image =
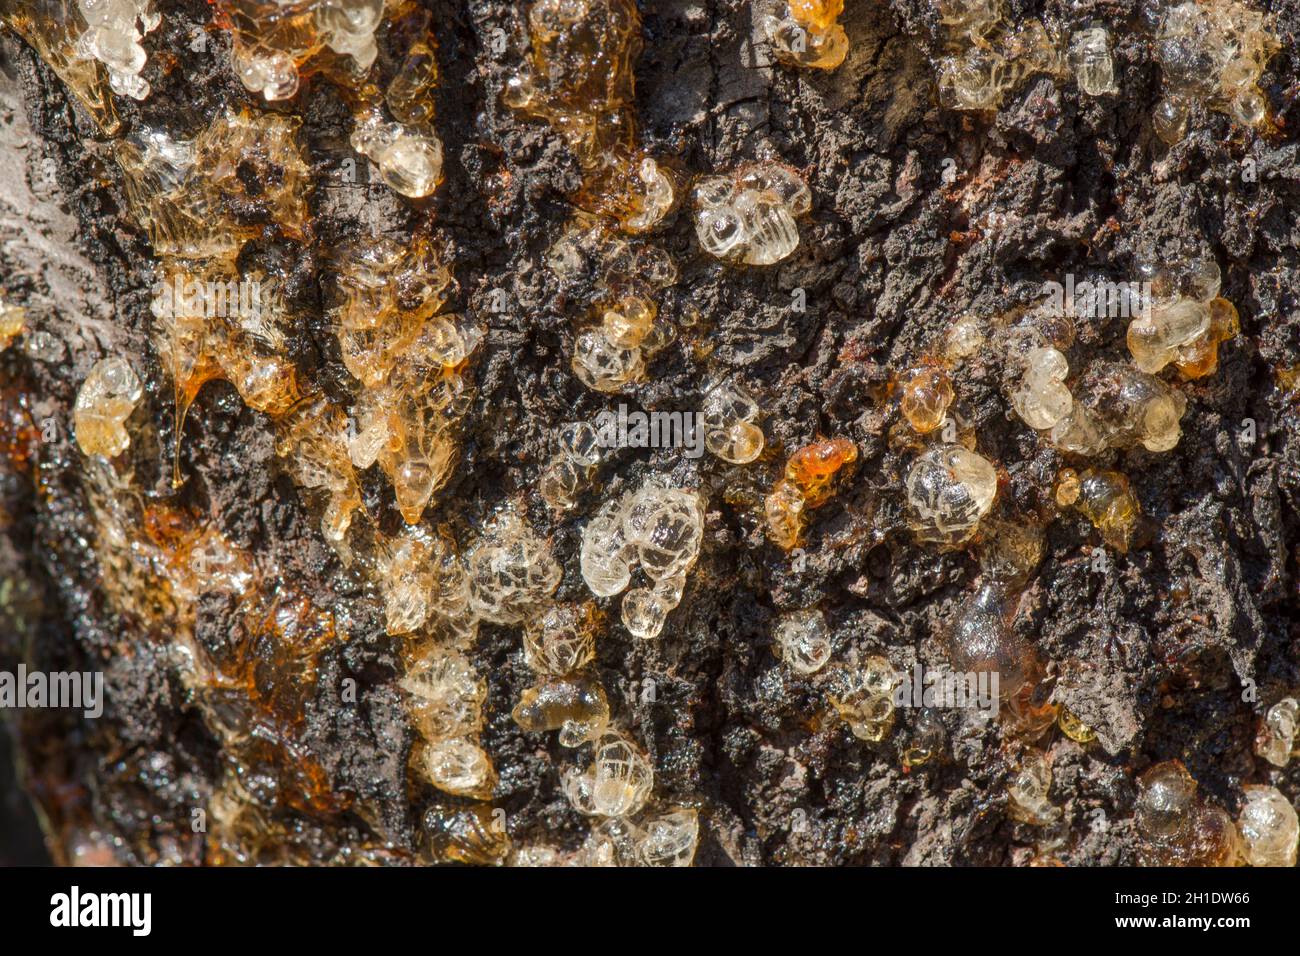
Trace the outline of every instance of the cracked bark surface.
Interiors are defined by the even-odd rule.
[[[842,21],[853,44],[846,63],[829,75],[774,67],[756,29],[763,2],[642,2],[645,45],[636,73],[645,145],[697,174],[731,167],[768,149],[806,173],[815,202],[796,255],[769,270],[727,268],[701,255],[685,211],[658,238],[682,270],[662,312],[699,317],[624,400],[646,410],[698,409],[706,371],[735,369],[760,400],[771,458],[741,469],[671,450],[620,450],[567,519],[556,521],[534,493],[560,425],[618,403],[583,389],[568,370],[577,315],[543,265],[543,254],[568,217],[579,170],[557,136],[497,102],[525,40],[518,4],[429,0],[439,44],[438,130],[447,154],[447,180],[427,204],[338,180],[351,120],[329,86],[312,82],[295,102],[314,178],[315,246],[254,242],[248,264],[288,263],[299,321],[289,347],[301,372],[343,402],[349,379],[322,311],[322,279],[341,240],[375,229],[402,239],[427,218],[454,244],[460,308],[486,321],[459,470],[428,517],[451,525],[463,545],[501,501],[519,498],[565,568],[559,599],[588,597],[577,563],[582,523],[603,502],[654,472],[709,493],[705,547],[661,639],[637,642],[615,622],[598,642],[598,671],[621,722],[655,759],[657,797],[701,809],[699,864],[1008,864],[1028,861],[1037,835],[1004,814],[1011,748],[1001,732],[944,711],[949,753],[908,774],[897,757],[914,715],[902,710],[893,737],[869,746],[829,716],[819,681],[795,678],[771,653],[774,613],[819,602],[833,628],[836,655],[885,653],[897,669],[944,663],[941,639],[978,572],[971,556],[918,546],[902,522],[902,477],[912,457],[887,440],[898,412],[877,394],[956,317],[1036,301],[1046,279],[1131,277],[1136,254],[1185,246],[1215,257],[1244,326],[1211,378],[1180,386],[1190,401],[1175,451],[1112,453],[1156,527],[1151,543],[1092,571],[1096,533],[1078,516],[1056,520],[1015,624],[1057,668],[1057,697],[1096,730],[1099,743],[1086,748],[1053,734],[1053,799],[1073,821],[1068,864],[1131,863],[1134,775],[1154,760],[1181,757],[1209,795],[1235,812],[1241,784],[1271,779],[1250,748],[1263,705],[1297,686],[1300,442],[1294,396],[1276,384],[1277,371],[1300,364],[1300,106],[1300,2],[1271,2],[1283,48],[1262,79],[1281,129],[1265,138],[1202,114],[1184,143],[1167,149],[1150,130],[1160,73],[1139,33],[1115,30],[1118,96],[1082,99],[1073,85],[1034,77],[993,116],[957,115],[934,105],[935,11],[924,0],[850,1]],[[67,430],[77,386],[100,356],[125,354],[141,374],[159,455],[139,479],[152,495],[170,496],[171,386],[150,343],[151,250],[124,213],[120,176],[101,136],[32,52],[9,36],[0,41],[0,284],[67,348],[63,362],[42,365],[12,349],[0,359],[8,407],[66,424],[40,446],[40,483],[5,477],[0,664],[105,670],[108,711],[96,722],[58,711],[11,714],[23,782],[46,822],[54,859],[96,852],[126,862],[203,861],[206,848],[189,821],[213,789],[221,748],[188,704],[166,655],[167,629],[121,618],[102,601],[76,447]],[[304,857],[326,863],[365,843],[388,844],[394,862],[422,860],[421,814],[439,796],[405,781],[411,736],[395,685],[401,666],[377,602],[338,562],[274,456],[270,424],[220,381],[204,387],[184,426],[182,503],[209,517],[237,544],[267,555],[343,623],[350,638],[324,655],[305,738],[336,790],[356,795],[356,811],[323,820],[278,811],[279,825],[300,827]],[[514,842],[580,843],[589,826],[560,795],[557,773],[574,759],[552,739],[520,733],[508,713],[533,676],[523,664],[518,629],[485,626],[472,658],[490,682],[483,744],[501,776],[495,798]],[[143,104],[119,102],[124,122],[190,134],[225,105],[249,102],[227,67],[227,39],[212,33],[207,53],[188,50],[209,9],[199,0],[166,0],[149,52],[176,57]],[[765,541],[757,514],[727,500],[771,486],[781,455],[821,435],[852,437],[861,455],[845,491],[812,516],[802,567]],[[999,499],[1015,514],[1044,512],[1061,459],[1008,411],[996,355],[983,355],[954,382],[983,452],[1007,473]],[[1089,16],[1126,21],[1134,3],[1012,2],[1012,12],[1072,25]],[[1075,356],[1125,358],[1122,319],[1081,322]],[[235,626],[227,602],[200,602],[198,637],[217,641]],[[391,491],[366,479],[366,507],[392,517]],[[1300,795],[1295,764],[1275,781],[1293,803]],[[361,686],[359,705],[344,704],[338,686],[349,675]],[[1241,440],[1244,419],[1257,424],[1255,444]],[[489,308],[496,289],[506,291],[506,312]]]

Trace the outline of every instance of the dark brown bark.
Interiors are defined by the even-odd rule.
[[[1009,750],[998,727],[976,728],[949,711],[946,757],[906,774],[897,758],[914,716],[904,711],[886,744],[865,745],[829,718],[819,683],[796,679],[772,657],[769,623],[777,611],[820,602],[835,631],[836,656],[886,652],[897,668],[945,660],[941,637],[978,572],[972,557],[917,545],[901,521],[902,476],[911,458],[886,441],[897,412],[877,394],[960,313],[995,314],[1036,299],[1045,279],[1130,276],[1140,252],[1213,254],[1243,321],[1214,376],[1188,386],[1183,438],[1171,454],[1117,454],[1155,528],[1149,544],[1092,571],[1096,532],[1079,516],[1058,519],[1015,625],[1060,672],[1058,698],[1099,732],[1089,749],[1053,736],[1054,799],[1072,820],[1072,841],[1057,855],[1076,865],[1132,862],[1133,775],[1155,759],[1182,758],[1212,798],[1235,810],[1242,783],[1274,781],[1291,800],[1300,795],[1296,768],[1274,775],[1250,750],[1262,706],[1300,683],[1295,647],[1300,446],[1294,395],[1277,385],[1277,372],[1300,364],[1300,122],[1296,0],[1270,2],[1284,47],[1262,79],[1280,129],[1265,137],[1201,113],[1186,141],[1170,150],[1151,133],[1160,80],[1145,38],[1116,29],[1120,96],[1082,99],[1073,84],[1034,77],[993,117],[955,115],[934,105],[935,12],[922,0],[848,0],[849,61],[831,75],[772,67],[754,39],[757,2],[671,0],[642,3],[646,48],[637,67],[637,99],[647,145],[697,173],[730,167],[768,148],[806,172],[816,203],[795,257],[767,271],[725,268],[700,254],[688,213],[678,214],[661,239],[682,268],[664,312],[698,311],[704,321],[656,359],[626,401],[645,409],[696,409],[706,372],[738,369],[762,400],[768,445],[787,452],[819,435],[852,437],[861,455],[845,490],[812,518],[802,572],[765,540],[753,510],[727,503],[727,487],[768,488],[779,460],[736,470],[672,450],[619,452],[570,518],[556,521],[534,494],[560,424],[610,406],[568,371],[576,320],[541,261],[568,215],[578,169],[556,135],[503,109],[496,98],[522,47],[518,4],[431,0],[443,76],[438,117],[449,177],[428,204],[411,205],[383,188],[332,189],[330,171],[347,152],[348,112],[326,83],[312,83],[294,104],[316,180],[313,245],[253,243],[252,261],[292,261],[301,320],[290,347],[302,373],[332,394],[346,395],[347,375],[321,309],[330,251],[375,223],[401,238],[427,219],[453,242],[460,308],[482,318],[490,332],[474,363],[475,394],[456,475],[428,520],[449,523],[463,542],[502,500],[519,497],[565,567],[561,598],[588,597],[576,563],[582,523],[602,502],[654,471],[710,493],[705,545],[683,601],[659,641],[634,641],[615,623],[599,644],[598,669],[621,721],[654,756],[658,797],[701,809],[700,864],[999,864],[1026,861],[1036,835],[1004,814]],[[101,356],[127,354],[147,382],[142,416],[156,428],[158,455],[139,483],[163,501],[170,493],[171,385],[150,342],[151,249],[125,213],[119,174],[102,137],[31,51],[10,36],[0,41],[0,286],[66,345],[62,362],[33,362],[16,346],[0,357],[5,428],[59,421],[55,440],[36,443],[39,464],[4,474],[0,664],[105,670],[109,710],[98,722],[59,712],[9,714],[24,787],[43,813],[54,859],[117,839],[121,862],[206,858],[189,819],[210,797],[223,757],[168,663],[166,630],[117,616],[105,603],[79,473],[86,466],[67,429],[78,384]],[[421,820],[434,792],[406,787],[404,759],[413,739],[397,697],[398,639],[385,636],[380,610],[319,538],[317,519],[273,458],[271,424],[220,381],[204,387],[184,428],[182,505],[210,517],[239,545],[274,557],[290,581],[348,622],[349,640],[323,654],[303,737],[336,791],[354,797],[356,811],[325,819],[275,809],[277,826],[304,825],[303,858],[329,862],[345,847],[391,840],[400,859],[421,860]],[[501,776],[493,804],[505,809],[512,840],[579,844],[588,827],[559,793],[558,774],[573,755],[514,726],[508,712],[530,681],[516,629],[485,627],[473,656],[490,683],[484,744]],[[204,55],[187,49],[209,10],[200,0],[167,0],[150,57],[176,60],[143,104],[123,104],[123,122],[191,133],[224,105],[245,103],[218,33]],[[1001,501],[1016,514],[1043,511],[1060,458],[1009,413],[993,355],[961,374],[957,391],[984,453],[1005,471]],[[1073,24],[1089,13],[1121,24],[1134,10],[1121,3],[1012,3],[1015,12]],[[1081,325],[1074,356],[1126,358],[1121,319]],[[237,626],[232,609],[214,597],[198,607],[199,638],[217,640]],[[0,815],[0,854],[29,858],[30,841]],[[391,491],[368,479],[366,504],[392,517]],[[359,711],[337,697],[345,676],[362,686]],[[507,290],[507,311],[490,310],[493,289]],[[657,682],[653,703],[636,693],[647,677]],[[494,30],[509,38],[506,52],[492,53]],[[793,290],[805,291],[807,311],[791,309]]]

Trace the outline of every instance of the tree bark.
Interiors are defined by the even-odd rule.
[[[1235,812],[1244,782],[1274,782],[1293,802],[1300,794],[1296,765],[1274,773],[1251,750],[1264,707],[1298,685],[1300,433],[1289,372],[1300,365],[1299,2],[1268,2],[1283,47],[1262,78],[1277,129],[1264,135],[1198,110],[1186,141],[1167,148],[1150,128],[1161,76],[1143,35],[1114,26],[1119,95],[1084,98],[1072,81],[1033,76],[993,115],[951,113],[935,104],[936,12],[923,0],[850,0],[842,20],[852,43],[847,62],[830,74],[774,66],[757,24],[765,4],[725,0],[645,1],[636,97],[646,147],[701,175],[773,152],[806,174],[815,202],[794,257],[767,270],[724,267],[700,252],[687,207],[654,240],[676,257],[681,275],[661,307],[683,334],[650,364],[646,381],[613,398],[584,389],[568,367],[580,323],[543,261],[569,216],[578,167],[556,133],[501,106],[498,95],[525,48],[522,6],[497,0],[427,0],[439,46],[438,127],[448,174],[431,201],[412,204],[381,186],[338,186],[351,121],[336,91],[312,80],[291,104],[314,180],[310,243],[252,243],[252,263],[292,261],[296,323],[289,346],[301,376],[344,401],[352,388],[323,306],[335,249],[375,228],[401,241],[429,226],[452,244],[460,310],[485,323],[457,471],[425,522],[448,525],[464,547],[500,503],[517,499],[564,567],[559,599],[589,598],[577,561],[583,524],[603,502],[655,473],[708,494],[706,540],[682,601],[659,640],[636,641],[619,625],[616,600],[595,663],[619,721],[654,758],[656,799],[701,810],[699,865],[1027,863],[1042,835],[1006,815],[1006,780],[1023,746],[1047,749],[1071,837],[1054,855],[1073,865],[1131,863],[1134,776],[1155,760],[1182,758],[1209,797]],[[427,862],[426,811],[449,800],[407,779],[414,734],[401,707],[402,639],[386,635],[379,600],[322,540],[318,518],[274,456],[274,424],[219,380],[200,391],[182,434],[183,488],[171,489],[172,385],[151,340],[154,254],[129,215],[110,143],[32,50],[9,35],[0,40],[0,288],[64,346],[58,361],[32,359],[20,341],[0,356],[0,426],[10,461],[0,485],[0,669],[103,670],[108,698],[102,719],[62,710],[9,711],[20,783],[37,810],[51,858],[196,863],[225,859],[192,821],[210,806],[232,754],[201,717],[179,676],[169,621],[124,614],[107,598],[82,456],[70,430],[77,388],[99,358],[127,356],[145,383],[132,476],[144,500],[200,515],[337,620],[340,639],[319,653],[296,741],[347,809],[323,813],[273,800],[259,810],[267,860]],[[979,572],[974,556],[918,544],[904,523],[902,481],[914,454],[889,436],[900,420],[886,387],[964,313],[990,317],[1038,300],[1046,280],[1132,277],[1138,255],[1211,254],[1243,324],[1212,377],[1178,385],[1189,400],[1176,450],[1109,453],[1108,464],[1128,475],[1152,527],[1150,541],[1096,570],[1097,532],[1074,512],[1046,522],[1046,551],[1014,624],[1055,669],[1055,697],[1098,733],[1087,747],[1052,731],[1032,742],[945,710],[946,753],[909,773],[899,762],[917,713],[903,708],[885,743],[865,744],[833,717],[822,680],[796,677],[771,652],[770,629],[778,612],[818,604],[832,626],[836,660],[883,653],[899,671],[946,661],[944,638]],[[619,451],[568,516],[550,513],[535,491],[561,425],[624,402],[646,410],[696,410],[706,375],[735,371],[760,398],[769,454],[743,469],[665,449]],[[573,752],[516,728],[509,712],[531,682],[516,628],[484,626],[471,657],[489,683],[483,744],[501,777],[493,797],[513,843],[578,847],[591,827],[559,790]],[[140,104],[118,99],[124,130],[154,127],[189,136],[228,105],[258,108],[229,71],[227,36],[213,31],[202,54],[189,47],[210,16],[200,0],[162,0],[163,24],[149,41],[152,96]],[[957,378],[958,407],[1001,472],[1000,507],[1027,520],[1051,513],[1052,480],[1065,460],[1009,411],[996,356],[984,355]],[[860,456],[841,493],[812,516],[798,560],[766,542],[756,508],[790,452],[822,435],[852,438]],[[1127,360],[1122,319],[1081,320],[1071,361]],[[1120,25],[1134,13],[1132,2],[1075,5],[1025,0],[1012,12],[1070,26],[1090,14]],[[217,645],[243,627],[231,601],[204,595],[192,623],[199,642]],[[0,821],[0,857],[32,860],[31,815],[26,826]],[[394,517],[389,485],[375,474],[364,482],[367,508]],[[344,679],[358,682],[358,704],[342,699]]]

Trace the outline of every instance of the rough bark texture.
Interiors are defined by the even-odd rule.
[[[647,146],[697,173],[730,167],[768,148],[806,173],[816,201],[796,256],[767,271],[724,267],[700,254],[688,214],[678,214],[660,240],[682,268],[664,312],[700,317],[625,398],[643,409],[694,410],[706,371],[736,369],[761,399],[771,457],[740,469],[673,450],[622,450],[603,468],[575,514],[557,522],[534,493],[560,424],[610,406],[568,371],[576,319],[541,260],[568,216],[578,169],[557,136],[497,102],[525,42],[519,4],[429,0],[440,45],[439,131],[447,151],[447,180],[429,203],[409,204],[385,189],[338,184],[351,119],[328,84],[311,84],[294,104],[318,185],[311,199],[318,243],[306,248],[254,243],[252,261],[292,257],[301,319],[291,346],[302,373],[342,400],[348,379],[321,311],[321,278],[340,239],[377,227],[401,238],[427,217],[453,242],[461,307],[491,327],[475,362],[476,397],[466,423],[462,463],[430,519],[449,523],[463,543],[502,500],[520,499],[565,566],[560,598],[588,596],[576,563],[582,523],[603,501],[655,471],[710,495],[704,552],[661,639],[636,642],[615,622],[599,643],[598,670],[622,722],[655,758],[657,797],[701,809],[699,864],[1010,864],[1030,859],[1037,834],[1006,817],[1005,781],[1014,747],[1003,730],[945,711],[949,753],[909,774],[898,760],[914,711],[882,745],[863,744],[829,715],[820,681],[798,679],[771,654],[770,623],[776,612],[820,602],[833,628],[836,655],[885,653],[897,668],[944,662],[941,636],[978,571],[969,554],[918,546],[902,522],[902,476],[912,456],[887,440],[898,411],[878,393],[960,313],[994,314],[1037,299],[1045,279],[1131,276],[1138,252],[1205,251],[1218,260],[1244,326],[1213,377],[1188,385],[1183,440],[1170,454],[1115,453],[1153,525],[1150,543],[1093,571],[1094,529],[1072,514],[1049,525],[1047,552],[1015,624],[1057,668],[1057,696],[1099,733],[1089,748],[1052,732],[1053,798],[1072,820],[1072,841],[1056,855],[1072,865],[1132,862],[1133,776],[1153,760],[1181,757],[1211,797],[1235,811],[1242,783],[1270,781],[1300,798],[1300,774],[1272,771],[1250,751],[1262,706],[1300,684],[1296,647],[1300,429],[1277,371],[1300,363],[1299,2],[1272,0],[1283,48],[1263,78],[1280,129],[1265,137],[1203,112],[1183,144],[1167,149],[1150,130],[1160,73],[1142,34],[1116,29],[1119,96],[1082,99],[1074,85],[1033,78],[994,116],[957,115],[934,105],[935,9],[925,0],[848,0],[849,60],[830,75],[772,66],[756,28],[762,2],[658,0],[642,3],[645,42],[636,91]],[[0,41],[0,283],[67,347],[63,362],[40,364],[14,348],[1,357],[6,422],[61,423],[38,448],[38,481],[16,469],[4,479],[0,664],[107,672],[107,713],[95,722],[62,710],[10,714],[22,783],[43,815],[54,860],[99,852],[124,862],[203,861],[205,845],[189,824],[212,790],[221,747],[188,705],[167,656],[167,632],[115,616],[103,601],[69,422],[77,386],[101,356],[126,354],[147,381],[143,416],[157,427],[157,457],[143,487],[170,496],[171,386],[149,341],[152,252],[125,214],[119,174],[96,130],[33,52],[10,37]],[[378,604],[335,558],[274,454],[271,427],[223,382],[205,386],[184,427],[182,504],[210,517],[237,544],[275,557],[287,576],[345,622],[349,639],[324,654],[305,738],[337,791],[356,794],[358,810],[330,820],[275,814],[321,863],[364,841],[391,844],[394,859],[421,860],[421,813],[436,795],[405,780],[411,737],[397,694],[398,639],[385,636]],[[516,728],[508,712],[531,679],[515,628],[484,627],[473,657],[490,681],[484,745],[501,775],[496,797],[514,842],[580,843],[588,825],[559,794],[558,775],[573,753]],[[123,121],[189,132],[246,95],[229,72],[227,39],[215,33],[205,54],[187,48],[209,17],[201,0],[163,0],[163,26],[150,38],[152,97],[122,106]],[[819,435],[852,437],[862,452],[845,491],[813,515],[802,563],[770,545],[737,490],[768,488],[785,453]],[[995,354],[966,366],[954,384],[984,453],[1006,473],[1000,498],[1010,514],[1047,515],[1059,456],[1009,412]],[[1093,14],[1119,25],[1135,13],[1132,1],[1102,3],[1012,2],[1013,12],[1071,24]],[[1125,356],[1122,319],[1081,322],[1074,357]],[[219,640],[236,625],[220,599],[199,605],[199,639]],[[0,854],[29,859],[35,848],[4,805]],[[386,481],[366,479],[367,507],[395,518]],[[358,706],[338,699],[343,676],[362,685]],[[490,311],[492,290],[507,290],[507,311]]]

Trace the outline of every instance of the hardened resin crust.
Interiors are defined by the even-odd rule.
[[[1300,738],[1300,0],[0,0],[0,707],[6,727],[0,788],[31,803],[0,828],[0,861],[240,865],[1296,865]],[[34,694],[22,674],[103,675],[102,711]]]

